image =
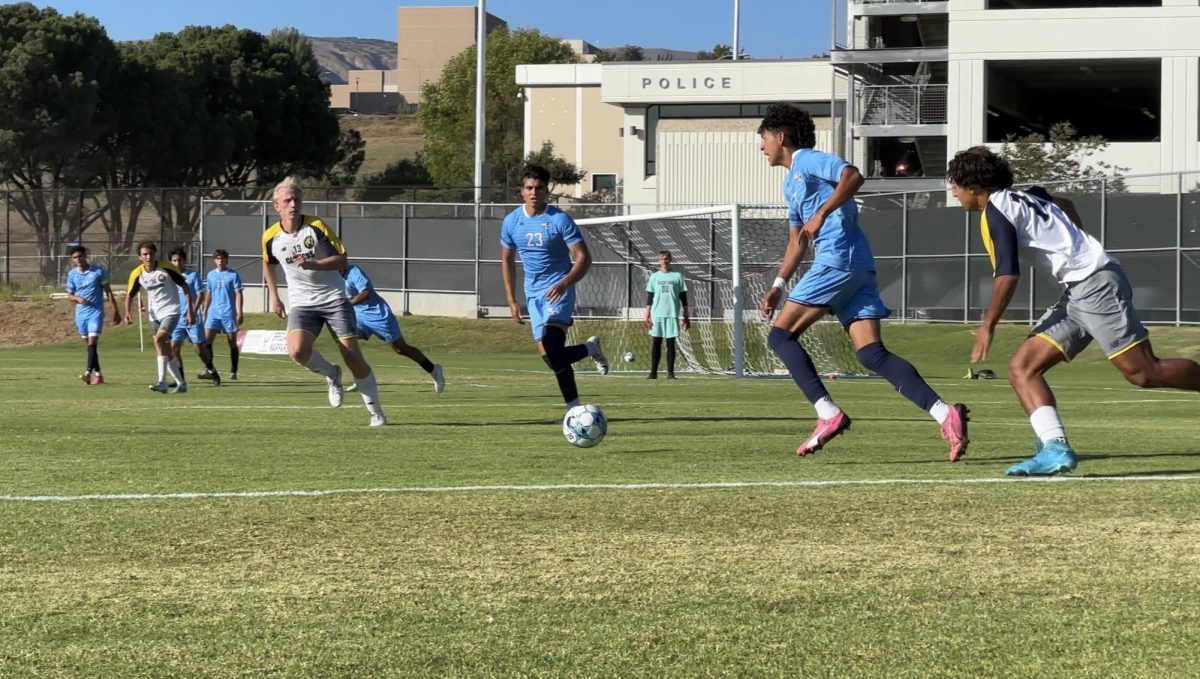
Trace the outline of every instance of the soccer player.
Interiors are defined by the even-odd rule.
[[[113,324],[121,324],[121,314],[114,294],[111,288],[107,270],[100,265],[88,263],[86,248],[78,244],[69,252],[75,267],[67,274],[66,289],[68,299],[77,304],[75,317],[77,329],[86,346],[87,360],[85,372],[80,377],[85,384],[96,385],[104,383],[98,356],[99,337],[103,330],[104,320],[104,296],[110,300],[113,310]]]
[[[686,282],[682,274],[671,270],[672,254],[667,249],[658,253],[659,270],[649,277],[646,287],[648,296],[644,323],[652,339],[650,379],[656,379],[662,351],[663,339],[667,341],[667,379],[675,379],[676,339],[680,333],[680,326],[685,331],[690,328]]]
[[[796,449],[799,456],[811,455],[851,426],[851,419],[832,399],[817,373],[810,357],[797,338],[827,313],[834,313],[847,332],[862,365],[885,378],[903,395],[938,421],[943,438],[950,444],[948,459],[954,463],[963,457],[968,446],[967,425],[968,408],[963,404],[946,404],[907,360],[888,351],[882,341],[880,319],[890,316],[878,293],[874,259],[866,236],[859,227],[857,205],[852,198],[864,180],[858,169],[837,156],[815,150],[814,124],[808,112],[788,104],[770,105],[758,129],[763,153],[771,166],[787,168],[782,190],[788,206],[789,235],[783,260],[774,283],[761,302],[761,314],[769,321],[782,297],[784,287],[810,247],[815,251],[813,262],[787,298],[769,333],[768,342],[817,412],[818,421],[812,434]]]
[[[203,302],[204,328],[211,359],[212,344],[218,332],[225,333],[230,353],[231,370],[228,377],[232,380],[237,380],[239,359],[239,352],[236,337],[239,327],[243,322],[243,285],[239,274],[234,270],[228,269],[229,253],[223,249],[215,249],[212,256],[214,267],[208,274],[205,281],[205,294]],[[198,376],[203,379],[211,379],[207,371]],[[213,369],[211,374],[215,375],[217,371]]]
[[[992,292],[972,349],[971,359],[974,364],[986,359],[997,324],[1011,301],[1020,279],[1019,251],[1023,250],[1036,266],[1050,272],[1064,289],[1060,300],[1044,314],[1009,361],[1008,378],[1027,414],[1035,434],[1033,457],[1008,468],[1007,475],[1051,475],[1074,470],[1078,459],[1070,444],[1044,374],[1053,366],[1076,357],[1095,338],[1108,359],[1130,383],[1140,387],[1200,390],[1200,363],[1182,358],[1160,359],[1154,354],[1147,329],[1140,323],[1134,307],[1132,288],[1119,262],[1106,252],[1099,242],[1081,229],[1081,221],[1070,200],[1052,196],[1040,187],[1017,191],[1008,161],[982,145],[958,152],[948,165],[947,180],[964,210],[982,212],[979,229],[994,270]]]
[[[412,360],[430,375],[434,382],[435,392],[441,394],[445,388],[444,372],[441,365],[432,363],[420,349],[407,343],[402,335],[397,318],[387,303],[374,289],[369,279],[359,266],[350,265],[341,273],[345,279],[345,291],[354,310],[358,336],[365,342],[373,335],[389,343],[395,352]],[[348,392],[357,390],[357,384],[347,387]]]
[[[600,339],[592,336],[583,344],[566,346],[566,330],[573,322],[575,286],[587,273],[591,262],[589,250],[581,232],[571,217],[557,207],[548,204],[550,174],[543,166],[527,165],[523,171],[521,190],[524,204],[505,216],[501,231],[501,266],[506,295],[512,318],[516,323],[525,324],[515,294],[515,255],[519,252],[524,271],[524,286],[533,337],[545,362],[555,374],[561,394],[568,408],[580,404],[576,382],[572,365],[586,357],[592,357],[601,375],[608,374],[609,364],[601,350]]]
[[[186,324],[178,323],[171,337],[171,347],[172,355],[181,373],[185,372],[181,354],[182,345],[185,339],[192,344],[197,355],[206,367],[206,373],[211,375],[214,386],[220,386],[220,379],[212,365],[211,352],[205,338],[203,317],[200,312],[200,304],[203,293],[204,284],[198,273],[186,268],[186,249],[179,247],[169,253],[169,260],[173,266],[183,274],[188,288],[192,291],[194,304],[192,309],[194,322]],[[180,294],[181,305],[187,301],[181,289]]]
[[[147,295],[147,307],[152,326],[153,339],[156,352],[158,381],[148,387],[153,391],[165,394],[168,390],[165,380],[167,373],[176,381],[172,393],[186,393],[187,384],[179,365],[171,355],[171,337],[182,315],[185,322],[191,324],[194,320],[193,310],[195,306],[194,294],[181,273],[170,263],[156,260],[157,247],[154,242],[147,241],[139,244],[138,251],[141,264],[134,268],[129,277],[125,305],[125,321],[132,325],[134,316],[131,309],[133,300],[143,288]]]
[[[296,363],[326,378],[330,406],[337,408],[343,403],[342,367],[330,363],[313,347],[323,326],[328,325],[335,337],[343,360],[356,378],[359,393],[370,415],[369,426],[385,426],[388,422],[379,403],[376,379],[358,344],[354,312],[346,297],[343,280],[339,272],[347,266],[346,250],[338,238],[320,218],[302,215],[302,189],[294,178],[287,177],[273,189],[273,206],[281,218],[263,233],[262,240],[263,273],[269,296],[270,308],[281,318],[286,318],[288,327],[287,344],[289,354]],[[275,266],[282,266],[289,293],[290,312],[284,309],[277,287]]]

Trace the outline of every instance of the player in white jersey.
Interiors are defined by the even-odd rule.
[[[376,379],[359,346],[354,311],[346,296],[341,271],[347,267],[346,251],[337,236],[318,218],[302,215],[302,189],[290,176],[281,182],[273,190],[273,205],[281,219],[265,231],[262,238],[263,272],[272,311],[288,321],[287,345],[289,354],[296,363],[326,377],[330,406],[339,407],[343,399],[342,370],[313,349],[315,341],[323,326],[328,325],[336,340],[343,359],[355,377],[358,391],[371,415],[370,426],[385,426],[387,420],[379,403]],[[275,265],[282,265],[288,289],[290,311],[285,309],[278,292]]]
[[[158,381],[148,387],[153,391],[165,394],[168,390],[165,380],[168,371],[175,382],[173,393],[187,392],[187,385],[179,366],[172,357],[170,344],[172,334],[182,315],[187,324],[191,324],[194,319],[195,296],[183,276],[172,264],[156,260],[157,247],[155,243],[147,241],[139,244],[138,251],[141,263],[131,273],[128,281],[125,305],[125,321],[131,324],[135,321],[131,304],[141,290],[145,290],[157,361]],[[181,293],[185,301],[185,306],[180,303]]]
[[[1148,332],[1136,316],[1131,286],[1122,268],[1097,240],[1082,230],[1081,221],[1069,200],[1051,197],[1044,189],[1013,190],[1013,176],[1007,161],[982,145],[957,153],[948,165],[947,178],[957,199],[966,210],[981,212],[981,235],[994,269],[992,292],[970,356],[974,364],[986,359],[996,327],[1016,291],[1020,274],[1018,252],[1032,256],[1033,264],[1053,275],[1063,288],[1061,299],[1045,313],[1009,362],[1009,380],[1028,414],[1035,433],[1035,456],[1006,470],[1008,475],[1051,475],[1074,470],[1078,459],[1068,440],[1044,373],[1057,364],[1071,360],[1096,339],[1110,361],[1130,383],[1140,387],[1200,390],[1200,364],[1188,359],[1160,359],[1153,353]]]

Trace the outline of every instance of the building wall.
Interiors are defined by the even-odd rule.
[[[476,6],[458,7],[400,7],[397,11],[397,88],[407,103],[419,103],[421,84],[425,82],[437,82],[449,60],[474,44],[476,35]],[[486,27],[488,32],[507,25],[500,19],[488,13]]]
[[[1162,7],[1049,9],[1043,10],[985,10],[985,0],[953,0],[950,13],[948,155],[985,140],[986,112],[986,63],[1005,60],[1162,59],[1161,135],[1156,142],[1113,144],[1095,159],[1130,168],[1133,174],[1185,171],[1200,167],[1200,44],[1200,0],[1164,0]]]

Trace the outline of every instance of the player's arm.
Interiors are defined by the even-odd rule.
[[[317,241],[315,252],[326,253],[325,256],[310,260],[306,260],[300,263],[299,267],[306,270],[340,271],[348,267],[348,260],[345,248],[335,234],[322,222],[318,220],[311,225],[316,233]]]
[[[994,268],[994,274],[991,297],[985,310],[981,326],[975,333],[975,340],[971,357],[972,363],[978,363],[986,358],[993,340],[995,328],[1009,305],[1019,284],[1020,274],[1018,256],[1018,239],[1015,225],[999,210],[989,204],[985,210],[985,217],[987,233],[992,245],[989,252]]]
[[[139,295],[141,288],[140,281],[138,277],[141,267],[135,269],[128,282],[125,303],[125,311],[124,315],[126,322],[132,324],[133,320],[132,308],[131,307],[133,300]]]
[[[573,262],[572,267],[563,278],[546,292],[546,298],[551,301],[556,301],[562,297],[568,289],[584,277],[590,268],[591,262],[590,252],[585,241],[580,240],[570,247],[570,251]]]
[[[654,299],[654,292],[650,283],[648,280],[647,289],[647,298],[644,322],[645,329],[649,329],[653,326],[652,315],[652,307]]]
[[[690,317],[688,304],[687,291],[682,289],[679,294],[679,298],[681,306],[682,315],[682,319],[681,323],[682,327],[685,331],[690,329]]]
[[[211,303],[212,294],[211,291],[211,286],[206,281],[205,289],[201,296],[201,310],[204,317],[207,318]]]
[[[503,282],[507,301],[513,321],[524,325],[520,307],[516,300],[515,289],[515,250],[503,245],[502,244],[500,256]]]
[[[769,321],[782,296],[787,282],[795,272],[807,252],[809,244],[809,238],[803,227],[790,223],[788,240],[783,259],[772,287],[765,293],[760,306],[760,310],[765,320]]]
[[[167,266],[163,266],[162,268],[177,286],[184,292],[186,300],[185,318],[185,322],[189,325],[193,324],[195,317],[194,310],[196,307],[196,298],[191,286],[188,283],[184,275],[173,267]]]
[[[240,277],[237,280],[234,298],[235,300],[235,321],[240,326],[243,322],[243,287],[241,284]]]
[[[121,315],[119,306],[114,293],[109,282],[102,283],[102,289],[112,305],[113,313],[113,323],[119,325],[121,322]]]
[[[807,234],[810,241],[815,241],[828,215],[838,209],[854,196],[865,180],[858,168],[852,165],[847,165],[842,170],[834,191],[826,201],[818,208],[810,219],[804,224],[803,229]]]

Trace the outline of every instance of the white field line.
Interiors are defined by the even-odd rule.
[[[500,485],[378,488],[307,490],[151,493],[95,494],[81,495],[0,495],[0,501],[18,503],[41,502],[88,502],[154,500],[239,499],[305,497],[319,497],[351,495],[424,494],[590,491],[718,490],[768,488],[795,489],[858,486],[892,486],[915,485],[948,486],[1024,483],[1172,482],[1200,480],[1200,474],[1162,474],[1142,476],[1081,477],[1066,476],[1021,478],[933,479],[819,480],[801,481],[662,483],[628,483]]]

